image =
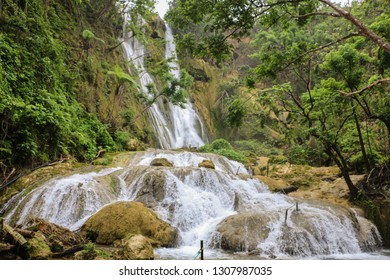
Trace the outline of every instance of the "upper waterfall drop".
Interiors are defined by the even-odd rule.
[[[196,112],[192,104],[189,100],[184,106],[184,108],[171,104],[169,104],[171,113],[171,119],[173,123],[174,132],[173,130],[174,140],[172,144],[172,148],[191,147],[198,147],[204,145],[206,137],[203,122]],[[166,32],[165,31],[166,40],[166,48],[165,55],[166,59],[173,59],[169,61],[170,71],[175,78],[180,79],[180,67],[177,61],[177,56],[173,33],[171,27],[165,22]]]
[[[186,147],[198,147],[204,145],[207,138],[202,120],[198,115],[188,99],[188,103],[181,107],[168,102],[162,97],[158,97],[147,112],[160,147],[164,149],[168,149]],[[145,53],[145,46],[126,28],[130,19],[129,15],[125,13],[124,34],[124,41],[123,46],[126,58],[133,63],[140,76],[141,89],[144,94],[148,94],[148,85],[153,84],[154,80],[145,67],[144,59]],[[172,31],[168,24],[165,24],[166,28],[166,35],[165,58],[169,60],[170,72],[176,79],[180,79],[180,68],[177,62],[177,56]],[[138,25],[144,25],[145,21],[140,17]]]

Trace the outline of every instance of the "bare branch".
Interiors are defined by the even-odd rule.
[[[312,12],[307,14],[294,16],[293,18],[300,19],[302,19],[314,16],[328,16],[340,18],[341,17],[343,17],[339,14],[335,13],[319,12]]]
[[[371,84],[366,87],[356,91],[347,93],[348,92],[338,91],[338,92],[345,96],[349,97],[354,95],[359,94],[363,92],[371,89],[377,85],[383,83],[390,82],[390,78],[386,78],[384,79],[378,80]]]

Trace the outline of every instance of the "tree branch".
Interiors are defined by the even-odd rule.
[[[349,21],[359,29],[359,33],[363,36],[364,36],[382,48],[387,52],[390,53],[390,44],[384,39],[379,36],[370,29],[367,27],[359,20],[348,12],[338,6],[330,1],[331,0],[318,0],[321,2],[335,10],[336,12]]]
[[[291,61],[282,69],[285,69],[299,60],[303,57],[307,55],[329,47],[334,45],[340,42],[355,36],[362,36],[358,33],[352,33],[338,39],[337,40],[321,46],[310,50],[300,55],[292,61]]]
[[[384,79],[378,80],[371,84],[366,87],[356,91],[347,93],[348,92],[338,91],[338,92],[345,96],[349,97],[354,95],[359,94],[367,90],[369,90],[376,86],[377,85],[383,83],[390,82],[390,78],[386,78]]]
[[[314,16],[328,16],[340,18],[341,17],[343,17],[339,14],[335,13],[319,12],[312,12],[307,14],[294,16],[293,18],[300,19],[302,19]]]

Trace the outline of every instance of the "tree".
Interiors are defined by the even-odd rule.
[[[308,18],[318,16],[324,17],[328,16],[333,17],[340,17],[351,23],[357,30],[357,35],[365,37],[385,51],[390,54],[390,46],[386,39],[379,35],[350,13],[328,0],[319,0],[315,1],[309,0],[239,0],[176,0],[173,5],[174,9],[168,12],[167,18],[174,24],[180,22],[181,25],[189,25],[191,22],[196,24],[203,23],[203,30],[209,33],[210,37],[219,38],[219,42],[221,43],[231,37],[236,38],[240,38],[250,32],[255,24],[259,22],[263,25],[273,24],[277,22],[282,22],[287,23],[292,20],[296,20],[300,23],[305,23]],[[330,11],[323,6],[330,7],[335,13]]]
[[[253,43],[257,50],[253,56],[257,60],[257,64],[250,73],[251,87],[258,87],[258,101],[272,110],[277,117],[285,134],[290,134],[290,145],[310,142],[313,136],[318,144],[333,162],[337,164],[349,188],[351,197],[355,197],[359,191],[350,178],[349,173],[353,166],[353,162],[360,153],[366,164],[366,170],[369,171],[377,149],[383,155],[384,150],[379,146],[374,133],[378,124],[367,122],[367,118],[373,118],[375,112],[381,113],[382,118],[386,116],[386,108],[381,104],[388,104],[389,98],[380,93],[388,79],[380,77],[377,73],[388,75],[388,69],[375,51],[377,46],[361,38],[358,32],[352,33],[345,21],[337,21],[327,17],[299,16],[295,22],[287,22],[282,19],[265,28],[261,21],[256,27]],[[386,34],[383,19],[368,22],[376,30],[382,30],[380,34]],[[329,10],[321,10],[317,13],[329,13]],[[301,23],[304,18],[309,24],[305,25]],[[370,91],[377,94],[368,98]],[[360,12],[357,8],[356,13]]]

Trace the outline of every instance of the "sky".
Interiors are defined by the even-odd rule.
[[[165,14],[169,7],[168,4],[168,0],[156,0],[156,10],[159,14],[161,18],[163,18]]]

